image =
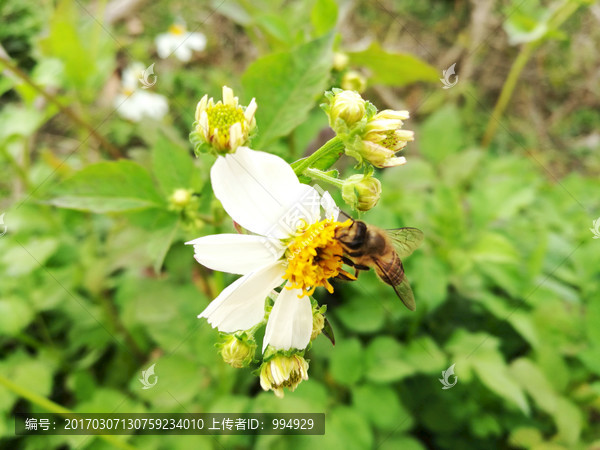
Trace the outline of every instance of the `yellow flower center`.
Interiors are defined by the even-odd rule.
[[[184,34],[186,30],[184,26],[177,24],[172,24],[169,28],[168,30],[171,34],[179,36]]]
[[[398,147],[402,147],[402,143],[394,131],[391,131],[386,134],[386,136],[379,144],[385,147],[386,148],[394,151],[398,149]]]
[[[303,290],[303,295],[312,295],[317,286],[324,286],[331,294],[334,290],[328,280],[340,273],[350,278],[355,277],[341,269],[342,263],[343,248],[335,236],[337,229],[350,226],[350,219],[343,223],[328,219],[300,228],[298,235],[287,248],[287,257],[288,265],[284,279],[289,280],[288,290],[295,288]]]
[[[208,134],[210,136],[214,136],[216,130],[218,130],[218,140],[217,144],[224,148],[226,148],[229,142],[231,126],[238,122],[242,125],[242,133],[247,132],[248,126],[242,108],[224,104],[222,103],[218,103],[213,106],[206,109],[209,127]]]

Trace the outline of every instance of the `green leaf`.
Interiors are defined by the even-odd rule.
[[[336,25],[338,14],[338,7],[335,0],[317,0],[311,11],[311,21],[314,27],[316,35],[319,36],[324,34],[332,29]]]
[[[395,391],[388,386],[368,384],[354,388],[352,394],[354,407],[359,411],[375,426],[383,430],[398,432],[409,429],[412,425],[413,421],[411,415],[401,404]]]
[[[456,153],[465,146],[465,135],[459,112],[456,106],[450,104],[441,108],[431,115],[423,124],[417,136],[420,152],[437,165],[445,158]]]
[[[533,399],[540,408],[547,413],[552,414],[556,411],[557,405],[557,395],[552,386],[538,367],[531,361],[525,358],[519,358],[511,363],[510,368],[510,372],[513,377]]]
[[[364,66],[370,69],[373,74],[369,81],[374,84],[380,84],[394,86],[402,86],[419,81],[438,82],[440,76],[437,69],[413,55],[404,53],[394,53],[388,52],[382,49],[377,42],[373,42],[369,48],[360,52],[348,53],[352,65]]]
[[[373,382],[386,383],[396,381],[416,373],[418,369],[408,362],[403,359],[404,349],[402,345],[390,337],[378,337],[371,342],[366,351],[366,377]]]
[[[152,170],[159,183],[161,189],[165,197],[169,197],[176,189],[183,188],[190,188],[191,179],[194,172],[194,160],[188,151],[184,148],[167,139],[161,132],[152,150]]]
[[[129,211],[163,206],[163,201],[155,189],[152,179],[146,170],[138,164],[127,160],[122,160],[114,162],[103,162],[90,165],[63,182],[58,188],[58,195],[48,202],[60,207],[100,213]]]
[[[446,368],[447,361],[446,356],[439,348],[430,336],[423,336],[410,341],[404,351],[404,360],[410,365],[416,368],[417,371],[424,373],[438,373]]]
[[[365,417],[354,409],[343,406],[337,406],[330,411],[326,416],[326,433],[319,442],[318,448],[342,448],[346,450],[361,450],[373,447],[373,436],[372,431],[365,419]]]
[[[485,352],[479,349],[473,356],[472,364],[475,372],[481,381],[488,389],[512,404],[517,406],[524,414],[529,415],[529,405],[521,388],[511,376],[508,372],[506,364],[501,354],[496,351],[491,351]]]
[[[482,234],[472,250],[472,256],[475,261],[479,263],[486,263],[490,262],[501,263],[518,263],[520,259],[519,254],[510,240],[504,236],[498,233],[487,231]]]
[[[361,296],[366,295],[364,291],[360,290],[358,295],[354,295],[341,306],[335,310],[335,315],[345,326],[354,331],[361,333],[371,333],[379,330],[384,325],[386,313],[379,301],[366,301]]]
[[[322,94],[326,86],[332,63],[332,49],[333,33],[298,47],[292,51],[265,56],[251,64],[244,75],[242,81],[248,98],[255,97],[258,105],[256,116],[258,135],[252,143],[252,147],[260,149],[278,137],[285,136],[304,121],[317,100]]]
[[[331,355],[330,366],[331,376],[338,382],[345,385],[351,385],[359,381],[363,374],[364,370],[364,366],[362,362],[364,358],[363,352],[360,341],[355,338],[353,339],[347,339],[340,342],[336,345],[335,350]]]
[[[578,441],[581,433],[583,420],[582,413],[578,407],[572,402],[566,398],[560,396],[557,401],[557,408],[554,417],[558,430],[559,439],[567,443],[572,448]]]
[[[3,299],[0,299],[0,335],[7,336],[15,336],[31,322],[34,317],[34,312],[29,304],[22,299],[14,298],[7,298]]]

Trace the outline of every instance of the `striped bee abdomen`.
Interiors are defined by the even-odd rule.
[[[392,257],[384,259],[378,258],[378,264],[375,265],[376,272],[382,281],[392,286],[396,286],[400,284],[404,278],[404,270],[401,262],[396,252],[392,252]]]

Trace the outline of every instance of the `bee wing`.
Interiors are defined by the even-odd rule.
[[[400,263],[402,270],[402,274],[401,281],[395,285],[391,284],[395,292],[398,297],[409,310],[414,311],[416,310],[416,305],[413,292],[411,287],[404,273],[403,265]],[[381,273],[385,274],[388,279],[392,279],[387,272],[379,262],[375,259],[373,259]]]
[[[408,227],[403,228],[385,230],[393,245],[400,259],[406,258],[411,255],[415,249],[419,247],[424,239],[424,235],[422,231],[416,228]]]

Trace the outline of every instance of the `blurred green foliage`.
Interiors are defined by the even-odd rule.
[[[3,21],[0,43],[31,82],[50,93],[58,103],[40,102],[39,93],[3,65],[0,143],[0,189],[7,234],[0,238],[0,376],[75,412],[326,412],[326,436],[144,436],[119,438],[137,448],[213,448],[478,449],[482,448],[589,449],[600,446],[600,322],[598,244],[588,228],[600,209],[597,145],[574,144],[585,170],[562,170],[569,160],[550,161],[537,146],[523,145],[524,137],[503,126],[489,149],[478,145],[485,124],[477,117],[487,112],[468,95],[488,95],[484,87],[457,84],[466,101],[436,85],[439,70],[414,55],[387,51],[378,42],[363,51],[348,52],[351,65],[371,72],[366,97],[393,86],[404,96],[425,89],[435,91],[427,115],[414,114],[407,127],[416,131],[417,141],[405,149],[408,165],[379,172],[383,187],[381,202],[361,218],[380,227],[416,226],[425,232],[425,244],[403,263],[417,298],[417,311],[409,314],[390,289],[369,272],[353,283],[336,283],[334,295],[317,294],[336,332],[336,346],[320,336],[309,353],[311,378],[281,400],[260,390],[258,379],[247,370],[235,370],[223,363],[214,346],[218,333],[195,316],[235,277],[202,269],[182,243],[197,236],[234,230],[208,184],[211,157],[193,158],[186,140],[197,100],[206,93],[216,95],[223,84],[233,86],[244,104],[256,96],[259,135],[252,146],[279,154],[290,162],[300,157],[328,122],[318,107],[324,89],[332,86],[332,51],[344,50],[336,31],[341,5],[332,0],[236,2],[173,6],[163,0],[136,13],[146,26],[141,36],[127,32],[127,25],[101,26],[101,12],[91,4],[62,0],[54,7],[9,0],[1,6]],[[108,82],[123,68],[122,58],[156,61],[157,92],[169,97],[171,112],[163,121],[134,124],[119,118],[102,99]],[[0,385],[0,445],[9,448],[110,448],[114,444],[87,436],[13,437],[14,411],[47,412],[41,405]],[[208,35],[209,49],[189,65],[155,58],[152,40],[179,14]],[[514,15],[505,27],[513,39],[527,40],[547,15],[545,7],[535,4]],[[578,109],[554,131],[568,140],[598,128],[600,117],[593,105]],[[56,104],[68,107],[116,145],[128,159],[112,160],[89,134],[69,121]],[[430,16],[428,8],[401,6],[392,11],[414,17],[428,28],[447,14],[448,4],[442,1]],[[195,211],[174,210],[169,200],[175,189],[189,189],[197,200]],[[141,390],[138,375],[153,362],[160,380],[153,389]],[[451,390],[441,390],[440,374],[454,363],[458,382]],[[388,16],[389,11],[369,8],[368,21]],[[238,37],[240,45],[228,54],[222,42]],[[219,21],[204,23],[214,7]],[[569,39],[557,31],[546,38]]]

